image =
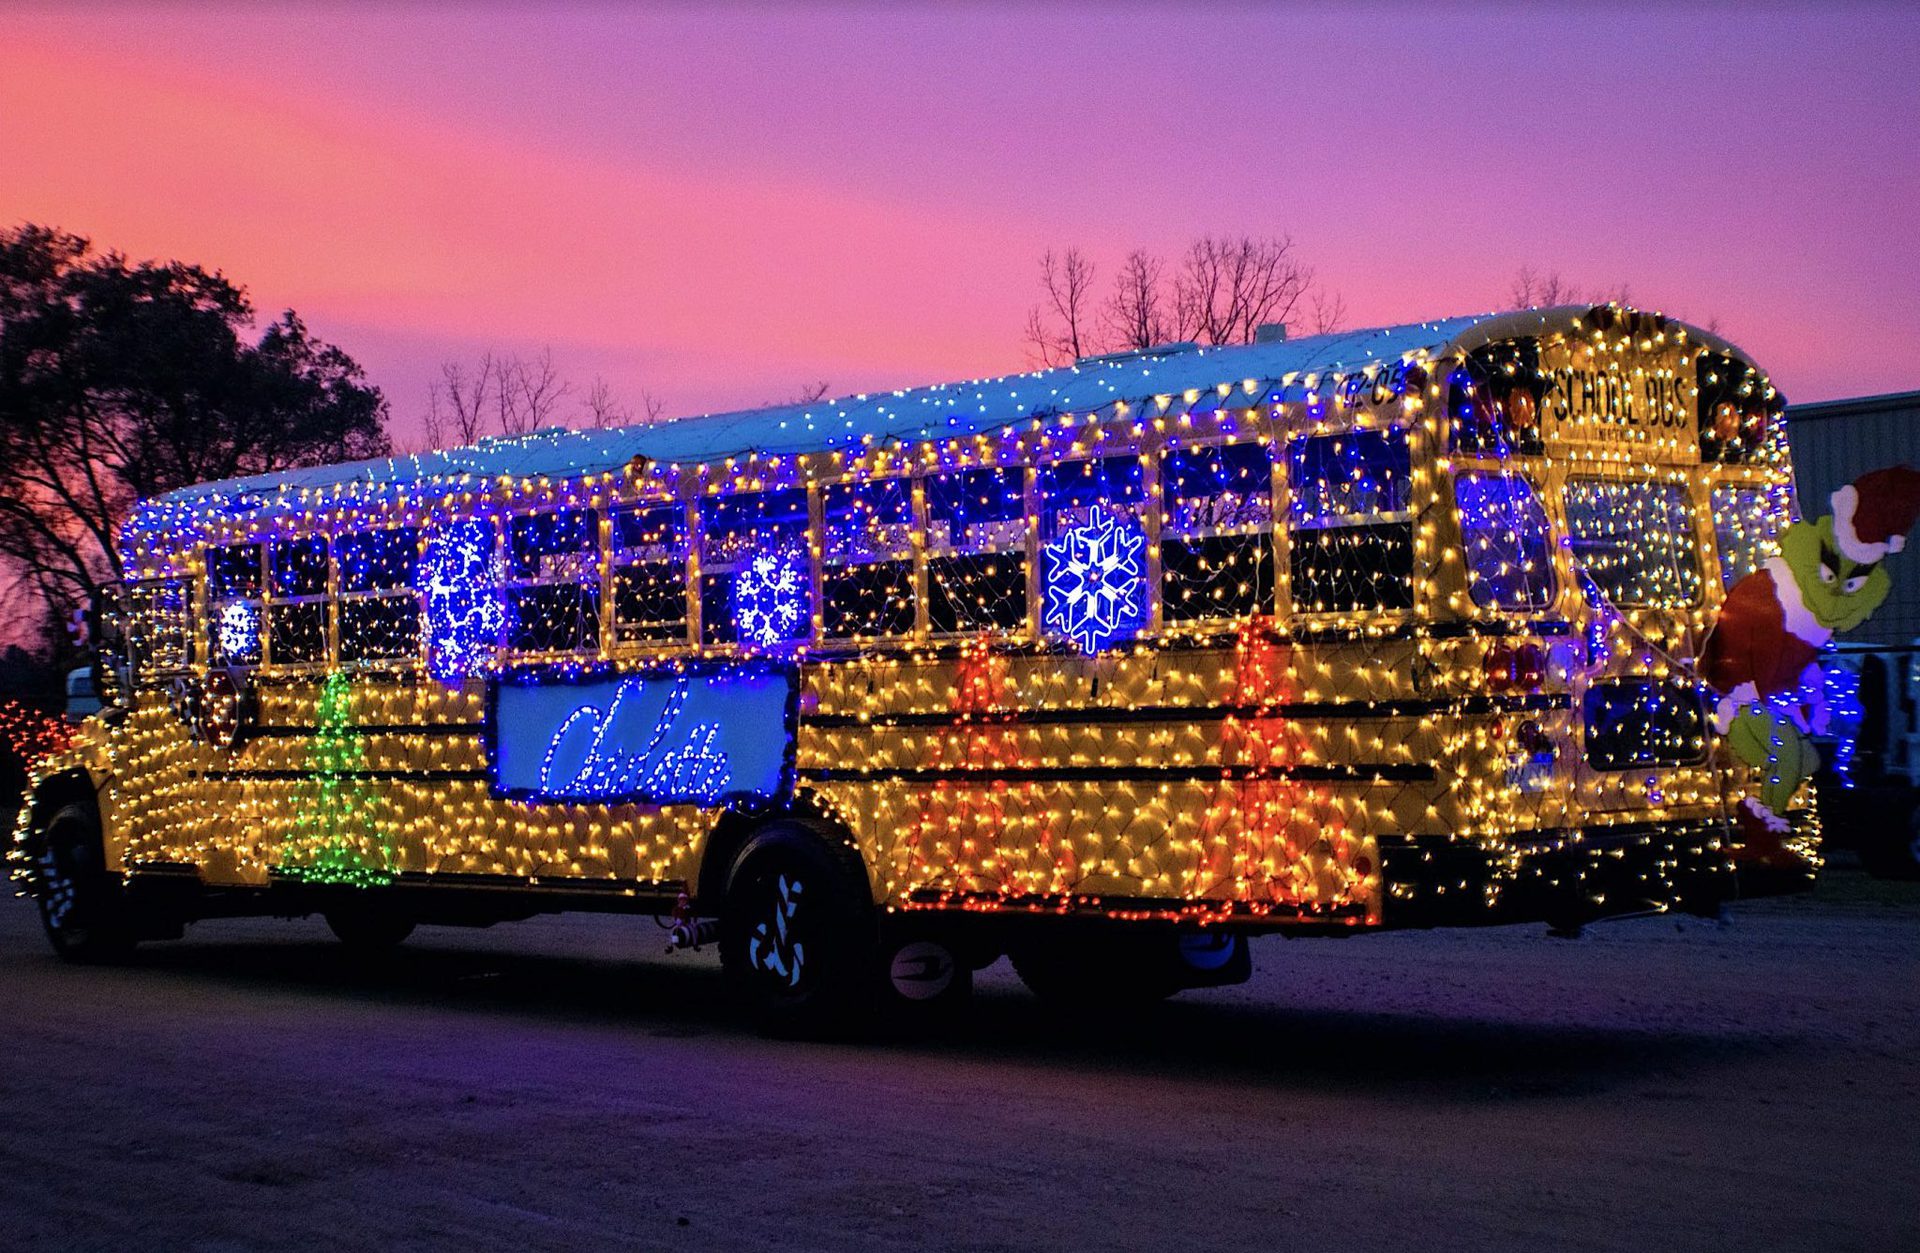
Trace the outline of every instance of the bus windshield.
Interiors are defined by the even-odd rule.
[[[1585,570],[1609,601],[1623,607],[1672,608],[1697,603],[1702,590],[1692,511],[1684,483],[1575,478],[1568,481],[1565,491],[1570,546],[1575,563]]]

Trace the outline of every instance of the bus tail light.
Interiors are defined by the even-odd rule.
[[[1544,681],[1547,667],[1547,653],[1538,643],[1530,641],[1519,645],[1497,644],[1486,651],[1483,665],[1489,690],[1499,691],[1535,689]]]

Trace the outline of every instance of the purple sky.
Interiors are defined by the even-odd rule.
[[[1920,14],[1900,8],[1529,10],[981,7],[636,12],[546,5],[533,8],[88,9],[0,14],[0,220],[52,222],[140,256],[182,257],[226,270],[268,311],[290,304],[366,364],[409,434],[441,360],[546,346],[582,388],[599,373],[631,403],[645,387],[676,414],[780,400],[821,379],[837,392],[1002,372],[1026,365],[1020,333],[1043,247],[1078,242],[1110,273],[1130,246],[1175,253],[1199,232],[1288,232],[1359,326],[1498,306],[1523,262],[1590,286],[1629,285],[1636,303],[1718,323],[1799,400],[1920,387],[1920,154]]]

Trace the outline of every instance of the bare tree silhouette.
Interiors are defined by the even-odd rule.
[[[1173,341],[1196,340],[1210,345],[1251,342],[1260,326],[1303,318],[1315,334],[1339,328],[1345,321],[1345,301],[1317,287],[1312,269],[1300,261],[1291,237],[1204,236],[1192,242],[1174,268],[1148,250],[1135,249],[1123,260],[1103,301],[1093,301],[1095,265],[1080,249],[1048,250],[1041,258],[1042,301],[1029,311],[1024,337],[1035,365],[1058,366],[1095,353],[1147,349]]]
[[[1069,247],[1058,255],[1050,248],[1040,260],[1044,301],[1030,310],[1025,334],[1034,363],[1049,366],[1069,364],[1095,350],[1091,338],[1093,327],[1092,290],[1095,272],[1094,264],[1076,247]]]
[[[638,412],[619,398],[610,384],[598,375],[583,393],[561,375],[549,347],[530,358],[487,351],[474,366],[458,360],[443,362],[440,379],[430,385],[423,426],[428,448],[438,448],[470,444],[488,436],[518,436],[558,425],[578,429],[607,429],[660,419],[665,410],[664,402],[645,388],[638,395]],[[564,402],[577,394],[578,404],[569,417]]]
[[[1104,345],[1112,350],[1145,350],[1175,338],[1172,324],[1167,312],[1167,296],[1163,261],[1142,249],[1137,249],[1127,255],[1116,277],[1113,289],[1101,309],[1101,328],[1105,338]]]
[[[1205,236],[1190,245],[1174,283],[1175,324],[1181,338],[1214,345],[1252,342],[1256,329],[1265,323],[1287,323],[1313,284],[1313,270],[1297,262],[1291,237],[1281,236],[1264,239]]]

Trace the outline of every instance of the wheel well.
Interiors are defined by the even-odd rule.
[[[85,770],[76,768],[51,776],[40,782],[33,794],[30,813],[30,829],[38,833],[59,809],[69,804],[79,804],[94,817],[96,829],[100,828],[98,797],[90,778]]]
[[[867,868],[856,841],[844,824],[826,814],[804,794],[791,806],[780,809],[747,813],[731,810],[725,812],[711,831],[702,857],[693,898],[704,916],[717,916],[725,893],[727,875],[739,850],[754,833],[769,823],[777,821],[795,823],[813,831],[825,842],[845,846],[859,862],[864,872]]]
[[[55,814],[68,805],[79,805],[93,818],[95,837],[103,845],[97,852],[104,857],[104,832],[101,826],[98,799],[86,770],[77,768],[52,775],[38,783],[28,803],[26,824],[15,838],[18,842],[12,849],[12,876],[26,888],[30,896],[40,892],[40,870],[36,862],[43,850],[44,833]]]

